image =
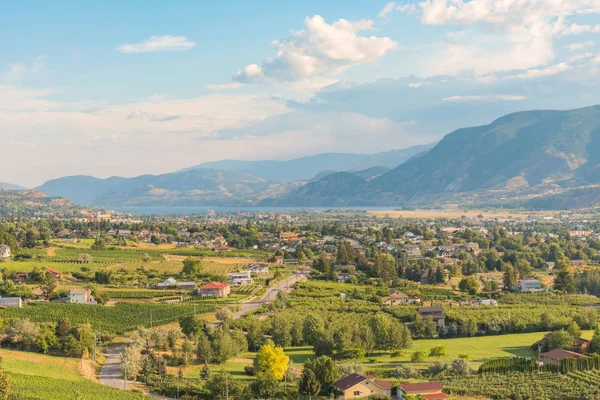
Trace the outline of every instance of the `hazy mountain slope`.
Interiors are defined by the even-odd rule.
[[[37,190],[0,190],[0,217],[24,217],[45,216],[52,215],[56,216],[61,215],[67,215],[81,217],[81,212],[82,208],[63,198],[52,198]]]
[[[154,203],[150,199],[157,199],[160,204],[160,199],[191,196],[199,200],[204,197],[213,199],[237,196],[241,197],[266,189],[269,185],[263,180],[247,174],[211,169],[197,169],[188,171],[158,175],[144,175],[132,178],[111,177],[106,179],[102,179],[86,176],[76,176],[60,178],[46,182],[38,189],[51,196],[61,196],[81,204],[117,205],[122,203],[135,204],[137,198],[143,198],[146,203]]]
[[[571,111],[534,111],[511,114],[498,119],[489,125],[458,130],[448,135],[430,151],[403,164],[373,180],[369,188],[377,192],[395,193],[407,197],[437,193],[453,193],[489,189],[503,189],[507,190],[551,183],[569,184],[571,180],[594,182],[600,177],[597,166],[600,158],[596,151],[600,140],[600,105]]]
[[[200,168],[211,168],[248,173],[254,176],[267,180],[283,182],[289,182],[310,179],[323,171],[338,171],[361,170],[377,166],[392,168],[419,154],[432,148],[434,144],[415,146],[399,150],[395,150],[373,154],[360,154],[326,153],[285,161],[274,161],[270,160],[262,161],[225,160],[205,163],[183,170],[185,171]]]
[[[9,190],[26,190],[26,188],[21,186],[3,182],[0,182],[0,189]]]

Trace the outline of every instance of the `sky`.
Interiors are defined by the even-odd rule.
[[[487,124],[507,113],[535,109],[568,109],[600,104],[600,0],[505,0],[337,1],[293,0],[283,1],[101,1],[23,1],[2,3],[0,17],[0,181],[34,187],[50,179],[68,175],[125,176],[166,173],[205,162],[226,159],[285,159],[326,152],[372,153],[432,142],[461,127]]]

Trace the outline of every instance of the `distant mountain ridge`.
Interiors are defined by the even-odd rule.
[[[433,148],[366,183],[353,181],[358,190],[350,190],[349,185],[353,184],[348,177],[337,189],[331,180],[311,182],[291,192],[284,198],[273,202],[278,205],[292,205],[298,203],[320,205],[384,205],[425,204],[450,198],[465,193],[494,192],[504,196],[519,193],[530,193],[574,186],[600,183],[600,105],[580,109],[563,111],[530,111],[515,113],[499,118],[488,125],[457,130],[447,135]]]
[[[26,188],[18,185],[2,182],[0,182],[0,189],[7,190],[27,190]]]
[[[269,181],[282,182],[289,182],[309,180],[323,171],[339,172],[353,170],[363,170],[374,167],[380,167],[393,168],[418,155],[431,149],[436,143],[414,146],[403,149],[394,150],[372,154],[325,153],[294,159],[287,161],[278,161],[270,160],[258,161],[226,160],[204,163],[182,170],[187,171],[200,168],[208,168],[240,172],[244,172]]]

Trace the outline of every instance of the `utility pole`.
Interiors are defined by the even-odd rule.
[[[95,374],[96,366],[96,341],[97,337],[95,332],[94,331],[94,335],[93,348],[92,350],[93,368]]]
[[[150,311],[150,328],[152,329],[153,326],[151,325],[153,324],[152,319],[152,311]]]
[[[127,390],[127,357],[125,357],[124,360],[125,365],[124,376],[124,389]]]
[[[226,400],[229,400],[228,393],[228,375],[225,375],[226,391]]]

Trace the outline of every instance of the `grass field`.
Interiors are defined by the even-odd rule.
[[[58,357],[35,353],[14,350],[0,349],[0,355],[3,360],[3,365],[6,370],[10,372],[28,375],[42,376],[57,379],[62,379],[80,381],[85,380],[80,371],[80,360],[75,358]]]

